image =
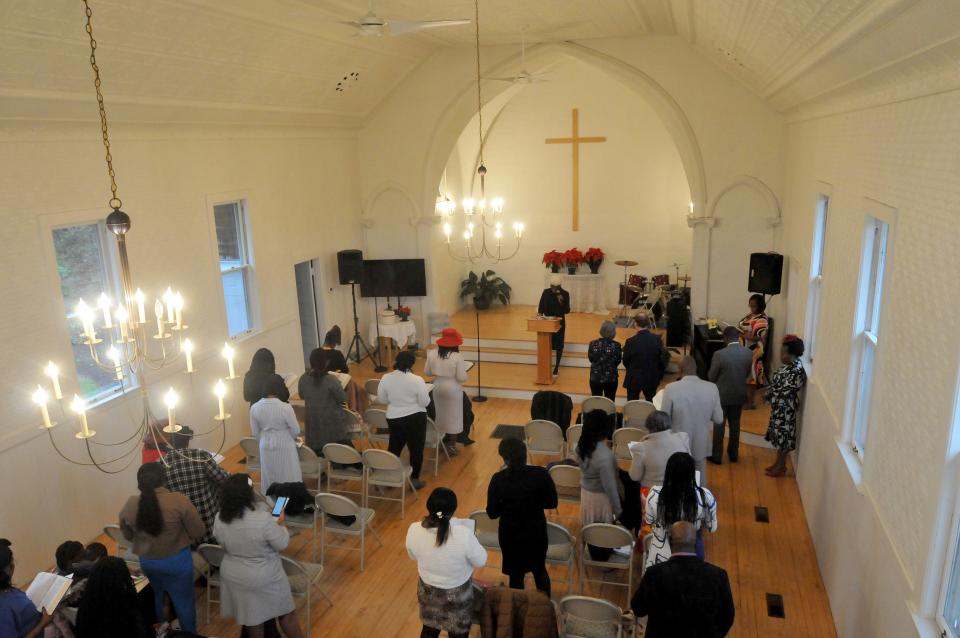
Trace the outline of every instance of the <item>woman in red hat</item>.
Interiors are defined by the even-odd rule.
[[[435,386],[432,392],[436,415],[435,422],[439,431],[444,437],[444,442],[449,453],[456,453],[456,437],[463,432],[464,426],[463,401],[463,385],[467,380],[467,365],[459,351],[459,346],[464,342],[461,334],[454,328],[444,328],[437,342],[437,349],[428,351],[424,373],[435,377]]]

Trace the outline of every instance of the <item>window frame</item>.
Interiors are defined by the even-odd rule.
[[[815,209],[808,284],[807,303],[807,309],[805,323],[805,342],[806,346],[805,361],[807,365],[812,368],[816,346],[822,297],[823,271],[823,264],[825,255],[826,237],[829,216],[830,194],[821,192],[817,196]]]
[[[947,638],[960,638],[960,634],[951,628],[944,614],[945,610],[947,593],[951,584],[950,580],[954,573],[951,568],[960,553],[960,489],[955,489],[956,493],[953,500],[953,513],[950,519],[950,524],[947,551],[940,580],[940,586],[934,618],[938,626]],[[958,581],[960,587],[960,569],[956,573]],[[954,420],[956,424],[958,418],[955,414]]]
[[[249,197],[242,193],[220,195],[215,198],[208,198],[209,222],[211,226],[214,251],[213,252],[217,273],[217,282],[224,311],[225,330],[228,341],[239,342],[258,334],[261,330],[258,287],[256,280],[256,265],[253,247],[252,224]],[[216,223],[216,206],[236,205],[238,210],[240,250],[244,262],[225,270],[221,268],[219,240]],[[229,319],[225,295],[224,276],[238,272],[242,274],[246,299],[248,328],[235,334],[230,334]]]

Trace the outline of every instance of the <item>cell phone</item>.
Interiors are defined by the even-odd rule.
[[[289,502],[289,497],[278,497],[276,501],[275,505],[272,511],[272,516],[279,517],[283,513]]]

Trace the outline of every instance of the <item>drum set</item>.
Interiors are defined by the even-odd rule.
[[[620,308],[617,316],[624,318],[637,314],[631,311],[643,311],[653,315],[659,321],[668,300],[685,296],[689,301],[689,284],[692,278],[685,274],[680,276],[680,267],[685,264],[674,263],[669,266],[675,269],[675,283],[671,284],[671,279],[668,273],[654,275],[650,277],[629,273],[629,269],[638,265],[638,261],[628,260],[617,260],[614,264],[624,267],[624,279],[620,286],[619,300]]]

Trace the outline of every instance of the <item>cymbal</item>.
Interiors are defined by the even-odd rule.
[[[626,260],[619,260],[614,262],[616,265],[621,266],[630,267],[638,265],[638,261]]]
[[[679,281],[686,283],[690,282],[693,279],[689,276],[685,275],[680,277],[679,276]]]

